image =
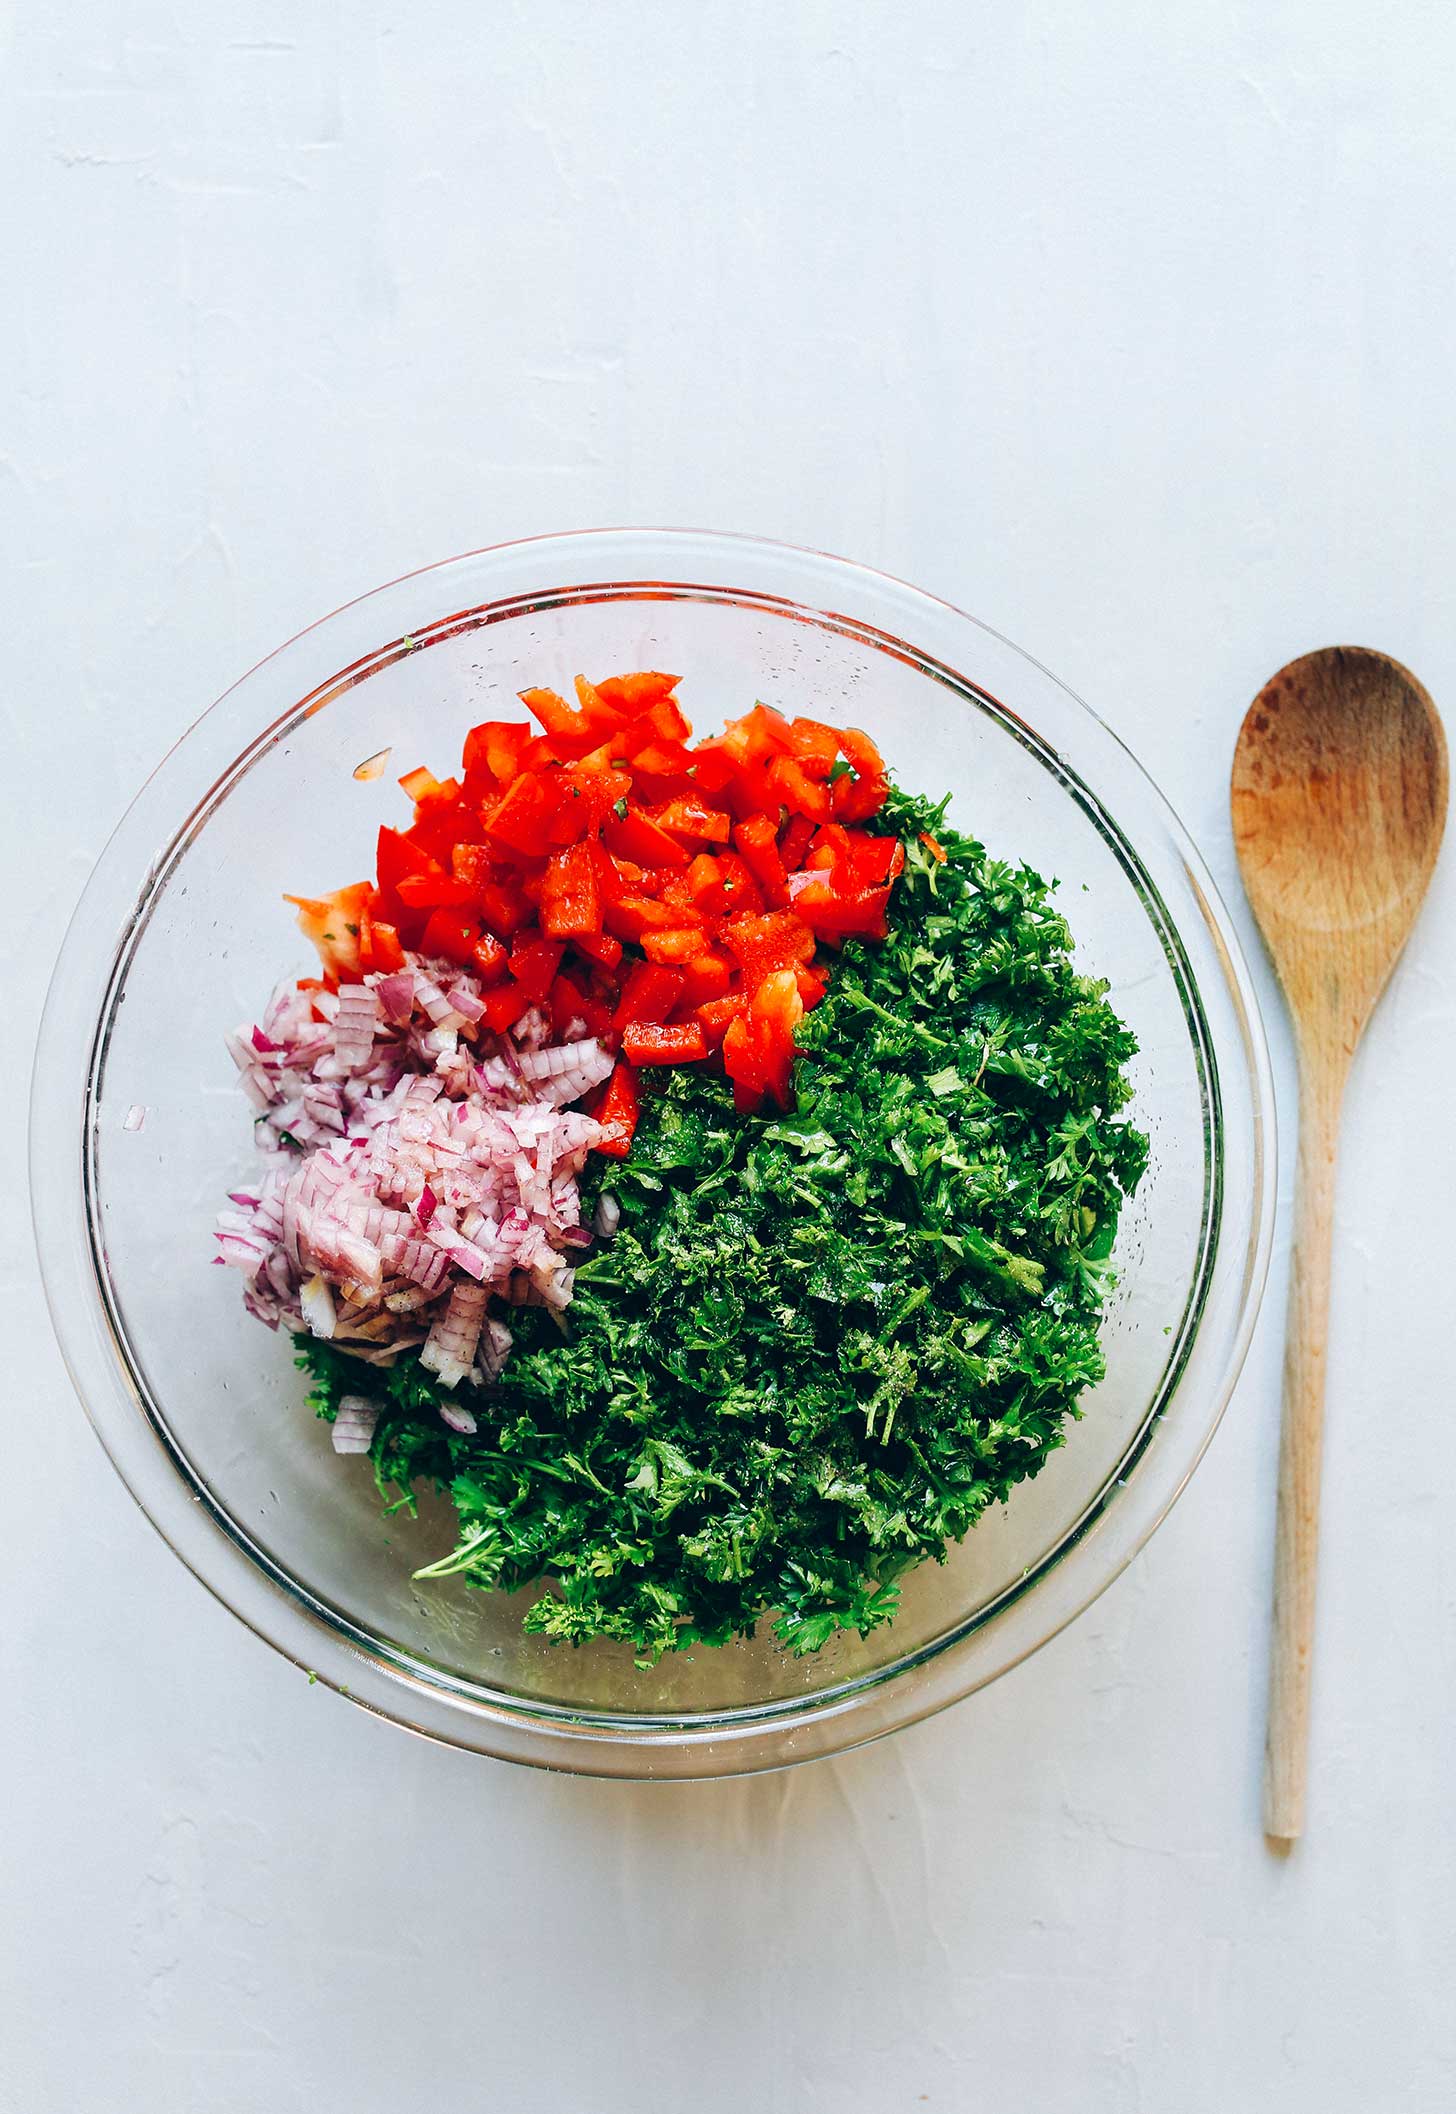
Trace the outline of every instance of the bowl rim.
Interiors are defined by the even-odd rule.
[[[109,839],[71,920],[46,1000],[32,1091],[32,1210],[47,1301],[72,1383],[115,1468],[151,1522],[216,1598],[288,1658],[363,1706],[435,1739],[527,1763],[609,1776],[709,1776],[769,1768],[847,1748],[930,1714],[1008,1670],[1064,1628],[1124,1570],[1170,1509],[1209,1444],[1239,1375],[1259,1309],[1272,1244],[1275,1162],[1272,1078],[1256,994],[1229,917],[1186,831],[1135,755],[1087,704],[1032,657],[949,601],[858,562],[757,537],[702,530],[583,529],[499,543],[413,570],[336,608],[264,657],[191,724],[153,772]],[[1109,1479],[1045,1558],[974,1618],[887,1664],[812,1695],[683,1715],[634,1715],[525,1701],[444,1674],[369,1637],[265,1558],[191,1474],[130,1359],[96,1244],[94,1201],[96,1113],[116,990],[171,867],[241,774],[280,737],[390,659],[529,604],[679,593],[772,607],[893,650],[993,711],[1089,795],[1079,801],[1130,873],[1142,875],[1185,969],[1184,1004],[1201,1022],[1194,1050],[1210,1067],[1203,1086],[1215,1195],[1205,1257],[1154,1406],[1117,1469],[1118,1489],[1176,1401],[1220,1256],[1224,1123],[1216,1048],[1183,937],[1141,855],[1066,753],[980,679],[871,621],[764,588],[721,588],[661,567],[481,599],[420,624],[342,664],[326,649],[342,621],[445,574],[590,550],[625,558],[660,552],[735,559],[740,569],[806,569],[836,586],[946,620],[1023,680],[1030,673],[1095,759],[1130,774],[1181,866],[1210,936],[1246,1061],[1254,1197],[1234,1324],[1202,1418],[1151,1504],[1116,1508],[1123,1533],[1038,1622],[1008,1624],[1101,1522],[1112,1494]],[[283,684],[295,702],[223,760],[237,736],[225,708],[263,672],[297,660],[316,648],[333,671],[303,690]],[[970,1664],[962,1647],[1000,1623],[1006,1633],[993,1663]],[[78,1184],[56,1181],[55,1138],[79,1149]],[[154,851],[183,778],[202,788]],[[78,1036],[79,1008],[90,1011],[92,1033]],[[166,1486],[154,1474],[170,1451]]]

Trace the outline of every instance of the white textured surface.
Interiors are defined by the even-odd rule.
[[[4,1078],[23,1074],[47,965],[93,854],[152,760],[206,701],[283,636],[353,593],[426,560],[506,536],[607,520],[706,523],[828,545],[920,580],[1008,631],[1090,698],[1150,765],[1232,891],[1224,774],[1242,705],[1285,657],[1338,638],[1388,647],[1456,702],[1453,202],[1456,23],[1435,0],[963,4],[445,4],[24,0],[0,10],[0,591],[4,597]],[[269,2114],[446,2106],[527,2114],[875,2114],[976,2105],[1032,2114],[1445,2114],[1456,2103],[1451,1310],[1450,1048],[1456,1013],[1451,857],[1354,1081],[1342,1191],[1311,1835],[1287,1865],[1264,1851],[1256,1813],[1283,1255],[1247,1375],[1211,1457],[1155,1544],[1087,1618],[993,1691],[876,1749],[781,1778],[698,1788],[609,1787],[540,1777],[425,1747],[305,1685],[191,1584],[123,1495],[76,1409],[41,1318],[14,1168],[1,1240],[6,1321],[0,2095],[6,2114]],[[1283,1018],[1270,1006],[1282,1091],[1290,1086]]]

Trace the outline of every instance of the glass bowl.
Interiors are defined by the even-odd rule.
[[[175,747],[126,814],[86,890],[60,956],[42,1028],[32,1113],[33,1203],[47,1295],[73,1382],[113,1463],[158,1530],[200,1579],[260,1636],[359,1704],[433,1737],[519,1762],[621,1777],[709,1776],[769,1768],[847,1748],[920,1718],[987,1682],[1054,1635],[1123,1569],[1170,1507],[1211,1437],[1244,1358],[1266,1272],[1274,1191],[1271,1081],[1257,1007],[1237,941],[1204,866],[1164,801],[1116,737],[1046,671],[965,614],[901,582],[829,556],[711,533],[624,530],[551,537],[474,553],[405,577],[320,621],[247,674]],[[770,1635],[637,1669],[626,1646],[561,1647],[521,1633],[516,1600],[411,1576],[450,1545],[448,1510],[384,1517],[365,1461],[339,1459],[306,1404],[289,1345],[244,1315],[236,1273],[209,1268],[213,1214],[250,1165],[249,1117],[222,1033],[257,1012],[279,975],[311,966],[280,892],[321,893],[369,871],[376,825],[406,812],[394,777],[420,761],[448,770],[470,722],[513,715],[519,688],[647,665],[678,670],[695,728],[709,732],[756,700],[868,729],[907,788],[953,795],[952,817],[1000,855],[1057,876],[1084,969],[1110,980],[1114,1003],[1138,1033],[1135,1115],[1152,1140],[1151,1167],[1121,1225],[1104,1340],[1108,1372],[1044,1471],[938,1564],[911,1573],[893,1625],[795,1660]],[[388,746],[395,760],[380,782],[356,782],[353,766]]]

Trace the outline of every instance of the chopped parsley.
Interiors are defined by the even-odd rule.
[[[459,1513],[458,1545],[420,1574],[510,1590],[542,1583],[524,1626],[560,1640],[623,1639],[644,1659],[745,1634],[770,1610],[778,1638],[797,1653],[817,1650],[842,1628],[866,1633],[894,1616],[901,1574],[944,1550],[1043,1464],[1103,1366],[1097,1335],[1120,1206],[1146,1165],[1146,1139],[1123,1117],[1133,1040],[1098,984],[1074,970],[1068,929],[1038,875],[991,859],[928,804],[894,792],[878,826],[899,833],[908,849],[885,943],[848,942],[823,1003],[799,1024],[793,1114],[735,1115],[729,1082],[697,1066],[644,1072],[642,1114],[630,1158],[595,1176],[620,1202],[620,1231],[579,1269],[564,1336],[541,1309],[513,1313],[516,1346],[496,1391],[471,1398],[481,1429],[465,1438],[440,1425],[437,1381],[412,1358],[382,1376],[387,1406],[371,1448],[382,1495],[397,1508],[421,1479],[449,1490]],[[298,1339],[321,1415],[359,1385],[359,1367],[325,1343]]]

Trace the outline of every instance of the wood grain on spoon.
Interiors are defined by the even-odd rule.
[[[1335,1168],[1340,1108],[1349,1066],[1364,1027],[1408,936],[1436,862],[1447,806],[1447,752],[1440,721],[1425,688],[1398,662],[1368,649],[1341,647],[1315,652],[1289,664],[1263,687],[1244,720],[1234,758],[1231,794],[1233,827],[1243,880],[1288,1001],[1296,1033],[1300,1088],[1300,1135],[1277,1508],[1274,1616],[1264,1790],[1265,1828],[1270,1837],[1288,1843],[1303,1833]]]

